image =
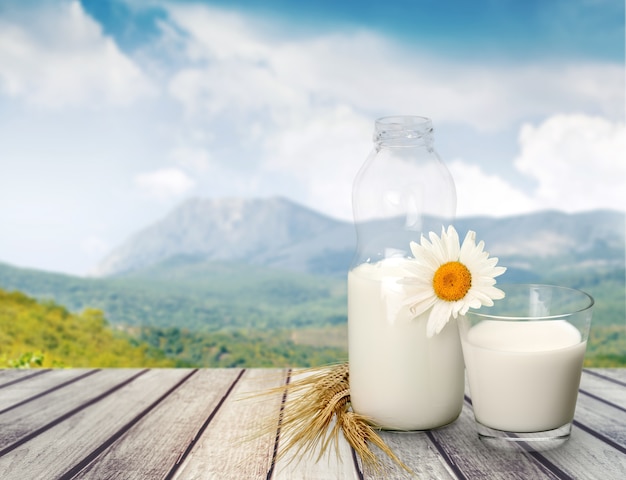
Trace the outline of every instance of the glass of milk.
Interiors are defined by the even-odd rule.
[[[498,447],[507,447],[516,444],[527,450],[543,450],[562,445],[569,437],[574,414],[594,301],[591,296],[579,290],[549,285],[498,284],[499,288],[505,291],[506,297],[495,302],[494,306],[468,312],[458,322],[471,399],[479,436],[483,441]]]

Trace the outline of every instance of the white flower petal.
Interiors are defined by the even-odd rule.
[[[427,329],[427,337],[430,338],[441,331],[450,319],[452,314],[452,302],[439,302],[434,304],[428,318]]]
[[[476,232],[469,230],[460,245],[457,231],[451,225],[446,229],[442,226],[441,237],[430,231],[428,237],[421,235],[420,243],[410,242],[410,248],[414,257],[405,267],[406,276],[397,282],[404,286],[408,293],[405,305],[416,317],[429,311],[427,333],[429,337],[440,332],[449,320],[465,314],[470,308],[477,309],[483,306],[493,305],[493,300],[504,298],[504,292],[494,287],[496,283],[495,277],[503,274],[507,268],[497,266],[498,257],[489,257],[489,253],[484,251],[484,241],[476,242]],[[438,297],[433,285],[433,279],[436,271],[444,264],[455,260],[466,266],[471,275],[471,287],[462,299],[455,301],[447,301]]]
[[[484,289],[485,293],[493,300],[497,300],[501,299],[505,297],[505,292],[497,288],[493,287],[488,287]]]
[[[479,309],[482,305],[479,299],[475,298],[470,298],[467,302],[467,306],[468,308],[464,310],[466,311],[459,312],[463,315],[471,308],[475,309]]]
[[[406,305],[410,305],[415,303],[419,303],[423,302],[427,300],[433,301],[437,298],[431,291],[425,290],[421,290],[423,291],[418,291],[414,294],[407,298],[405,302]]]
[[[494,267],[494,270],[493,277],[499,276],[505,273],[507,269],[506,267]]]
[[[446,255],[446,261],[455,261],[459,259],[460,253],[459,238],[458,234],[452,225],[449,225],[447,233],[445,237]],[[444,234],[442,230],[442,240]]]
[[[436,305],[437,301],[436,297],[430,297],[425,299],[410,306],[409,311],[416,317],[417,317],[428,311],[430,309],[435,305]]]
[[[404,265],[403,270],[405,270],[408,275],[426,279],[432,278],[435,270],[433,268],[417,263],[419,262],[409,261]]]

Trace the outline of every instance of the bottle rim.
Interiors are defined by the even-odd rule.
[[[403,138],[418,138],[428,136],[432,134],[433,130],[432,120],[428,117],[412,115],[392,115],[378,118],[375,123],[375,131],[374,136],[376,140]]]

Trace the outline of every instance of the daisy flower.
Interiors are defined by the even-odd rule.
[[[507,268],[496,266],[498,257],[489,258],[488,252],[484,252],[484,241],[476,242],[476,233],[469,230],[461,246],[459,242],[459,237],[453,226],[448,226],[447,233],[443,227],[440,238],[433,232],[429,233],[430,242],[422,235],[420,243],[411,242],[410,247],[414,257],[405,267],[411,276],[403,280],[410,294],[405,303],[416,317],[430,310],[427,326],[427,336],[431,337],[440,332],[450,319],[463,315],[471,308],[479,308],[483,305],[492,306],[494,300],[504,298],[504,292],[494,287],[496,282],[495,278],[505,272]]]

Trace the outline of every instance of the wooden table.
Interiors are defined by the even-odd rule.
[[[299,462],[275,461],[277,430],[257,435],[265,421],[278,423],[282,398],[280,394],[258,397],[250,394],[284,384],[287,372],[282,370],[242,369],[60,369],[56,370],[0,370],[0,480],[95,479],[309,479],[378,478],[370,472],[363,472],[359,462],[347,444],[341,444],[339,455],[333,450],[318,462],[303,457]],[[584,370],[572,436],[564,446],[547,452],[497,451],[482,444],[475,434],[469,396],[459,419],[449,426],[429,432],[383,434],[385,441],[415,472],[415,477],[390,464],[386,478],[457,479],[626,479],[626,369],[594,369]]]

